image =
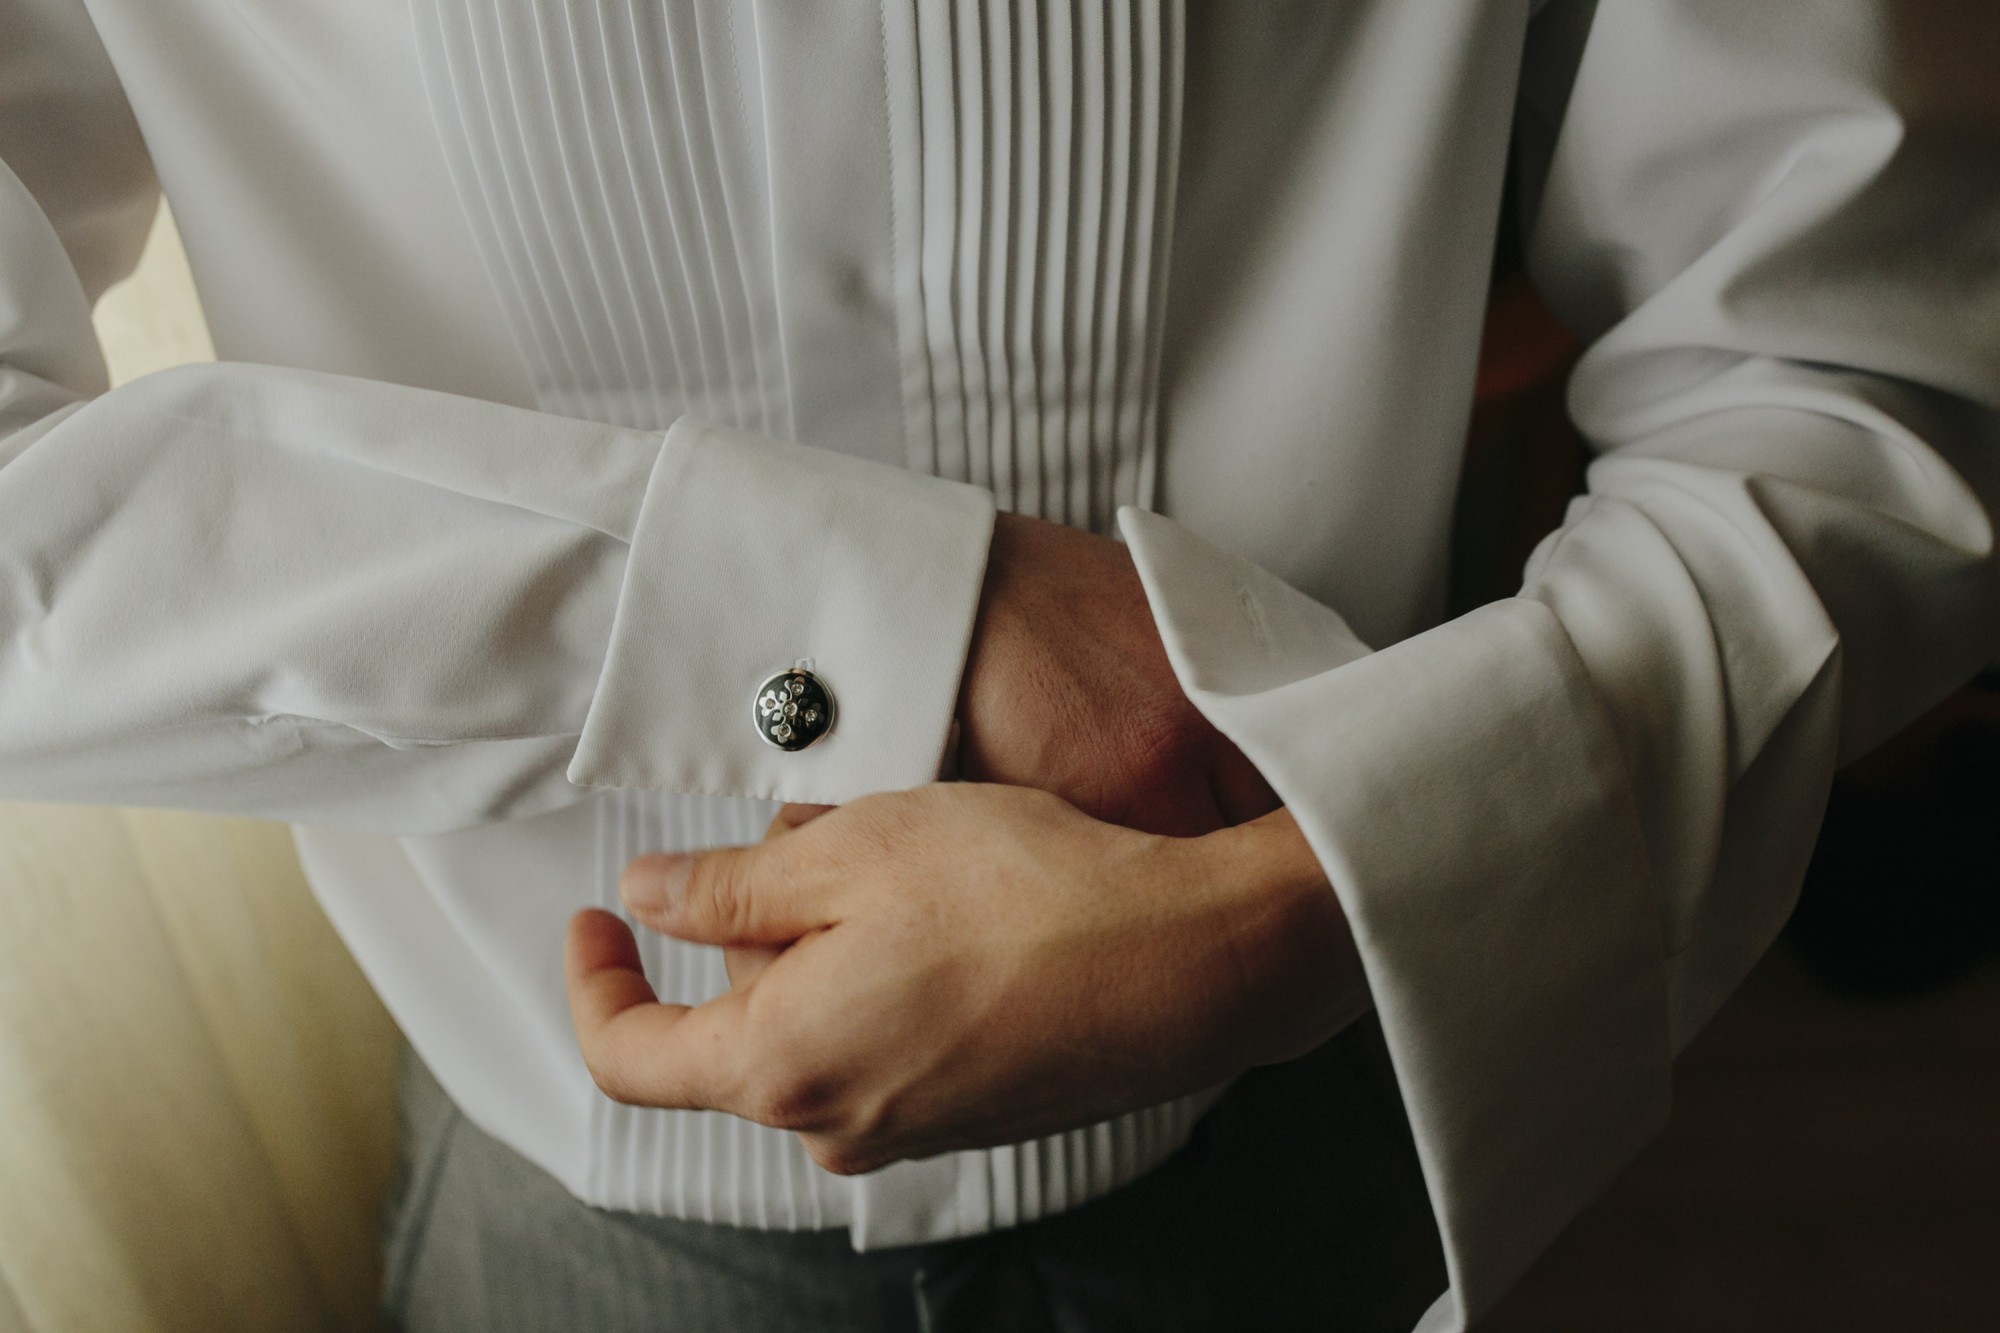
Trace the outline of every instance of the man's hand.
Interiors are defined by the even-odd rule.
[[[859,1173],[897,1160],[1010,1142],[1081,1125],[1213,1085],[1251,1066],[1300,1055],[1366,1009],[1366,993],[1345,921],[1315,859],[1286,812],[1197,839],[1162,838],[1094,820],[1046,792],[985,784],[941,784],[865,798],[813,818],[818,808],[791,808],[761,846],[638,858],[620,880],[627,905],[645,925],[686,940],[726,946],[786,946],[774,955],[740,953],[731,991],[699,1007],[660,1004],[643,975],[632,935],[617,917],[592,909],[573,918],[566,955],[572,1011],[583,1055],[599,1086],[616,1100],[667,1107],[718,1109],[800,1134],[813,1159],[833,1172]]]
[[[959,777],[1035,787],[1055,793],[1093,817],[1145,831],[1190,837],[1267,814],[1280,804],[1255,767],[1188,702],[1168,662],[1133,562],[1122,544],[1060,525],[1002,513],[996,526],[959,701]]]

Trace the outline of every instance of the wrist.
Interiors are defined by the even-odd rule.
[[[1319,860],[1288,810],[1281,808],[1266,816],[1192,841],[1200,845],[1209,882],[1228,897],[1237,932],[1238,973],[1242,988],[1236,1021],[1246,1068],[1296,1058],[1323,1043],[1368,1009],[1371,1001],[1354,941],[1339,900]]]

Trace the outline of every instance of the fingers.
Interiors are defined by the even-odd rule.
[[[782,951],[782,946],[753,945],[725,949],[724,958],[726,973],[733,988],[747,987]],[[835,808],[831,805],[789,803],[782,806],[767,826],[763,839],[767,842],[799,827]]]
[[[657,997],[645,975],[636,942],[626,924],[611,913],[589,908],[573,916],[566,939],[565,971],[573,1017],[581,1027],[587,1020],[592,1027],[600,1027],[621,1012],[637,1005],[657,1002]]]
[[[748,986],[784,950],[777,946],[728,947],[724,952],[725,970],[732,987],[740,988]]]
[[[816,894],[827,878],[806,873],[817,862],[791,855],[785,837],[756,845],[712,849],[698,853],[657,853],[635,858],[620,876],[621,897],[632,914],[651,929],[692,942],[719,945],[782,945],[833,919]]]
[[[767,841],[783,833],[799,827],[835,808],[831,805],[805,804],[784,804],[767,827],[764,837]]]
[[[685,1109],[732,1109],[740,1098],[744,1018],[740,994],[734,991],[698,1007],[659,1003],[643,972],[635,940],[623,922],[609,913],[589,908],[572,918],[565,947],[565,970],[573,1024],[584,1061],[601,1090],[621,1102]]]
[[[715,854],[657,854],[634,859],[621,875],[621,894],[629,910],[649,927],[687,939],[725,945],[725,967],[733,987],[746,986],[799,933],[782,924],[782,917],[747,899],[777,898],[778,889],[760,891],[747,883],[759,871],[757,858],[738,858]],[[780,808],[763,835],[766,843],[836,808],[830,805],[786,804]],[[690,906],[689,887],[698,881],[706,886]]]
[[[1265,815],[1280,807],[1281,801],[1260,772],[1239,750],[1225,741],[1223,754],[1209,767],[1208,782],[1225,822],[1231,825],[1242,824]]]
[[[1226,826],[1227,822],[1211,787],[1199,774],[1189,773],[1185,780],[1172,789],[1161,792],[1155,800],[1133,809],[1121,812],[1121,817],[1107,820],[1146,832],[1185,838],[1203,836]]]

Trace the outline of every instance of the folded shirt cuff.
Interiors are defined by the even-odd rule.
[[[917,786],[938,776],[980,594],[994,518],[994,501],[984,489],[683,417],[667,432],[639,513],[604,666],[567,777],[582,787],[629,787],[837,804],[874,791]],[[807,748],[787,752],[764,741],[754,722],[759,688],[771,675],[805,665],[834,697],[833,728]]]
[[[1172,664],[1191,701],[1254,762],[1291,811],[1327,872],[1352,927],[1413,1130],[1453,1284],[1423,1327],[1451,1330],[1488,1309],[1562,1227],[1665,1122],[1670,1061],[1661,930],[1622,754],[1583,666],[1554,612],[1537,601],[1506,600],[1371,654],[1336,614],[1254,565],[1212,547],[1168,519],[1128,509],[1119,516]]]

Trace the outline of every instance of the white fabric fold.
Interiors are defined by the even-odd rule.
[[[1384,650],[1368,654],[1337,614],[1166,519],[1127,508],[1120,517],[1177,674],[1194,704],[1264,772],[1321,859],[1351,925],[1397,1072],[1455,1288],[1477,1301],[1501,1290],[1664,1121],[1669,1101],[1667,1024],[1658,918],[1618,744],[1554,615],[1535,602],[1506,601]]]
[[[682,418],[669,432],[638,523],[603,674],[568,773],[582,787],[635,787],[829,804],[936,779],[941,766],[990,542],[994,510],[990,494],[974,487]],[[769,676],[808,663],[837,700],[835,727],[808,749],[787,753],[768,745],[750,724],[757,690]]]

